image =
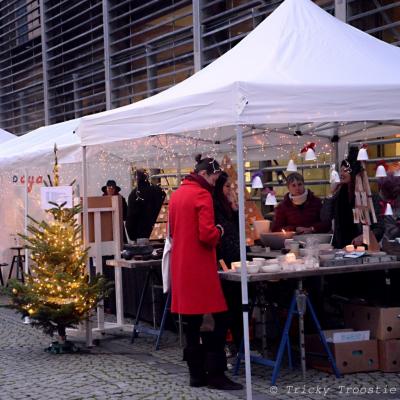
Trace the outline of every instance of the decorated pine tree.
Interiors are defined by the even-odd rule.
[[[106,295],[108,286],[104,277],[98,275],[90,279],[86,271],[86,263],[88,256],[88,249],[83,247],[82,234],[82,228],[78,223],[76,217],[81,211],[80,204],[71,208],[66,208],[64,203],[59,205],[52,203],[54,207],[46,211],[50,216],[50,221],[38,221],[32,218],[28,228],[29,235],[23,237],[30,252],[30,257],[32,261],[31,274],[25,274],[25,284],[14,279],[10,282],[12,306],[24,316],[29,316],[32,325],[42,329],[47,334],[52,335],[58,332],[60,347],[55,352],[65,351],[72,343],[65,344],[66,328],[74,327],[89,316],[91,312]],[[54,185],[58,184],[58,170],[56,157],[54,180]]]

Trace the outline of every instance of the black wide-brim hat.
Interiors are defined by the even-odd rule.
[[[114,187],[116,192],[118,193],[122,190],[121,189],[116,183],[114,180],[109,180],[105,183],[107,184],[101,188],[102,192],[106,194],[107,192],[107,187]]]

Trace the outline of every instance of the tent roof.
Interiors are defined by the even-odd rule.
[[[53,158],[53,152],[54,144],[56,143],[59,151],[58,156],[60,162],[74,162],[80,160],[80,139],[74,132],[79,123],[79,119],[72,120],[52,125],[41,127],[30,132],[22,136],[14,138],[3,145],[0,150],[0,168],[11,168],[46,165],[51,165]]]
[[[0,143],[3,143],[10,140],[15,138],[16,136],[13,134],[5,130],[0,128]]]
[[[83,118],[78,128],[83,144],[89,145],[130,139],[157,134],[174,133],[192,136],[201,133],[201,137],[215,137],[216,128],[231,127],[240,124],[256,125],[291,123],[341,121],[387,120],[400,118],[400,76],[397,69],[400,64],[400,49],[376,39],[336,19],[309,0],[285,0],[277,9],[236,46],[211,64],[184,81],[161,93],[133,104]],[[219,129],[218,138],[226,138],[233,135],[232,129]]]

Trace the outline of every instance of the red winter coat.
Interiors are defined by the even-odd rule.
[[[185,179],[179,189],[172,194],[169,206],[169,214],[170,234],[173,240],[171,266],[172,312],[182,314],[202,314],[226,311],[227,308],[217,271],[216,247],[220,239],[220,232],[215,226],[213,204],[211,193],[194,180]]]
[[[276,207],[274,219],[272,226],[272,231],[277,232],[283,229],[287,231],[295,231],[297,227],[314,227],[314,233],[324,233],[329,231],[331,227],[330,222],[321,222],[320,213],[322,205],[322,201],[309,190],[306,202],[299,206],[293,204],[289,197],[289,194],[286,194],[282,202]]]

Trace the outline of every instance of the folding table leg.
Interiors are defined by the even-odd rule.
[[[275,385],[278,376],[282,361],[284,352],[288,342],[289,336],[289,332],[291,325],[294,313],[295,313],[296,301],[296,295],[294,295],[291,302],[287,318],[285,324],[282,336],[274,366],[272,375],[271,384]]]
[[[337,368],[335,360],[326,341],[325,335],[322,331],[321,327],[317,318],[311,302],[307,295],[307,304],[312,316],[312,317],[317,329],[324,348],[328,356],[328,359],[331,365],[336,377],[339,378],[342,376]]]
[[[144,301],[144,298],[147,291],[148,285],[149,287],[150,278],[152,271],[150,268],[147,272],[143,289],[142,291],[138,309],[137,308],[137,313],[133,326],[132,334],[131,339],[131,343],[133,343],[135,338],[136,333],[137,335],[136,328],[139,324],[141,314]]]
[[[157,339],[155,349],[155,350],[159,350],[160,343],[161,337],[163,333],[166,320],[171,301],[171,293],[169,290],[167,297],[164,308],[162,318],[159,329],[159,334],[158,332]]]

